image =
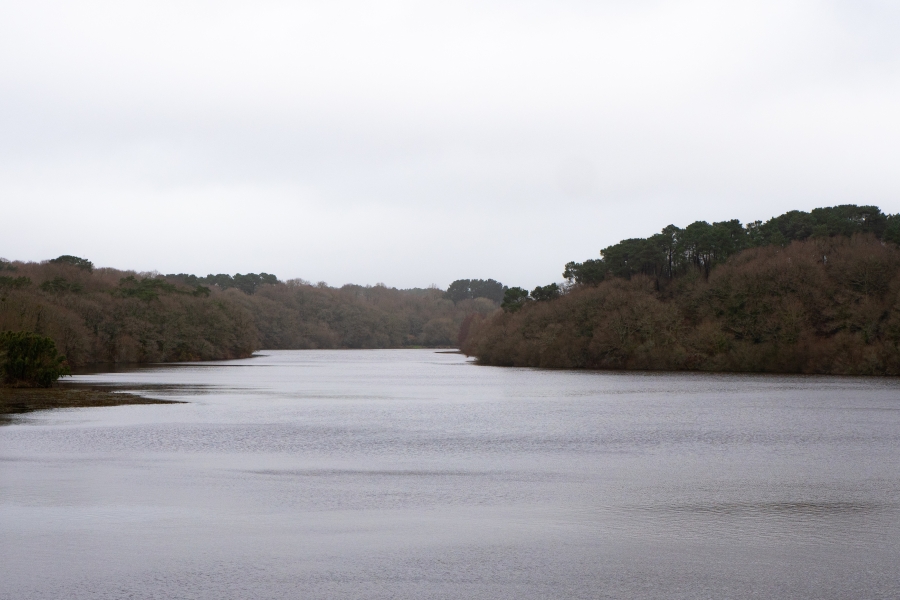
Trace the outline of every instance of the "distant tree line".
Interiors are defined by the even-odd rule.
[[[95,363],[147,362],[243,358],[257,349],[455,347],[463,322],[470,317],[483,317],[498,309],[505,287],[495,280],[458,280],[446,291],[435,288],[400,290],[381,285],[371,286],[346,285],[338,288],[296,280],[282,281],[268,273],[199,276],[183,274],[162,275],[95,267],[89,259],[66,255],[40,264],[0,260],[0,330],[38,335],[52,340],[73,366]]]
[[[202,285],[215,286],[223,290],[235,288],[249,295],[253,294],[263,285],[274,285],[280,282],[275,275],[263,272],[258,274],[253,273],[229,275],[225,274],[210,274],[204,277],[188,274],[168,274],[166,278],[180,281],[188,285],[197,287]]]

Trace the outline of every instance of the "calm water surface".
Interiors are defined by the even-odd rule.
[[[117,385],[189,404],[131,406],[32,413],[0,429],[0,598],[52,598],[667,598],[898,598],[900,588],[900,381],[888,379],[564,372],[477,367],[459,355],[412,351],[269,351],[249,360],[153,368],[77,377],[82,382]]]

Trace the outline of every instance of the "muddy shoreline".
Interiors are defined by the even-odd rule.
[[[65,408],[114,406],[140,404],[169,404],[178,402],[148,398],[125,392],[112,391],[104,389],[77,387],[63,384],[50,388],[22,388],[0,387],[0,425],[9,423],[13,415],[45,410]]]

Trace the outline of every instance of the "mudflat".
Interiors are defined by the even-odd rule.
[[[136,404],[167,404],[171,401],[146,398],[129,393],[100,389],[73,387],[64,384],[51,388],[26,388],[0,387],[0,425],[8,421],[10,415],[42,410],[82,407],[97,407]]]

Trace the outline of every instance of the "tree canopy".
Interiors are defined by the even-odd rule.
[[[532,299],[539,302],[544,301],[549,301],[557,298],[561,295],[562,291],[559,285],[555,283],[543,286],[537,286],[530,294]]]
[[[59,294],[68,292],[75,293],[81,292],[83,290],[83,286],[77,282],[70,282],[65,277],[57,276],[50,280],[46,280],[39,286],[42,291]]]
[[[19,277],[0,276],[0,290],[5,289],[21,289],[31,285],[31,279],[23,276]]]
[[[528,302],[532,300],[528,291],[520,287],[511,287],[505,290],[503,301],[501,306],[505,312],[515,312],[517,311]]]
[[[449,285],[444,297],[455,302],[468,299],[483,298],[487,298],[496,302],[502,302],[504,298],[504,293],[507,288],[501,283],[492,279],[483,280],[479,279],[461,279],[455,281]]]
[[[773,245],[785,246],[793,241],[803,241],[808,239],[859,234],[872,234],[878,239],[900,243],[900,215],[886,215],[876,206],[859,206],[850,204],[816,209],[809,212],[791,211],[763,222],[757,221],[743,225],[737,220],[718,222],[697,221],[683,228],[670,224],[659,233],[646,238],[627,239],[600,250],[601,258],[565,264],[563,276],[571,282],[581,284],[596,284],[611,277],[629,278],[640,273],[657,279],[663,278],[670,279],[695,269],[708,276],[712,267],[738,252],[749,248]]]
[[[242,274],[238,272],[234,275],[222,274],[210,274],[205,277],[200,277],[190,274],[169,274],[164,277],[171,279],[178,279],[191,286],[213,285],[223,290],[232,288],[236,288],[248,295],[252,295],[263,285],[269,284],[274,285],[279,283],[277,276],[263,272]]]
[[[64,264],[74,266],[92,273],[94,266],[90,260],[70,255],[63,255],[51,260],[48,262],[55,264]]]

